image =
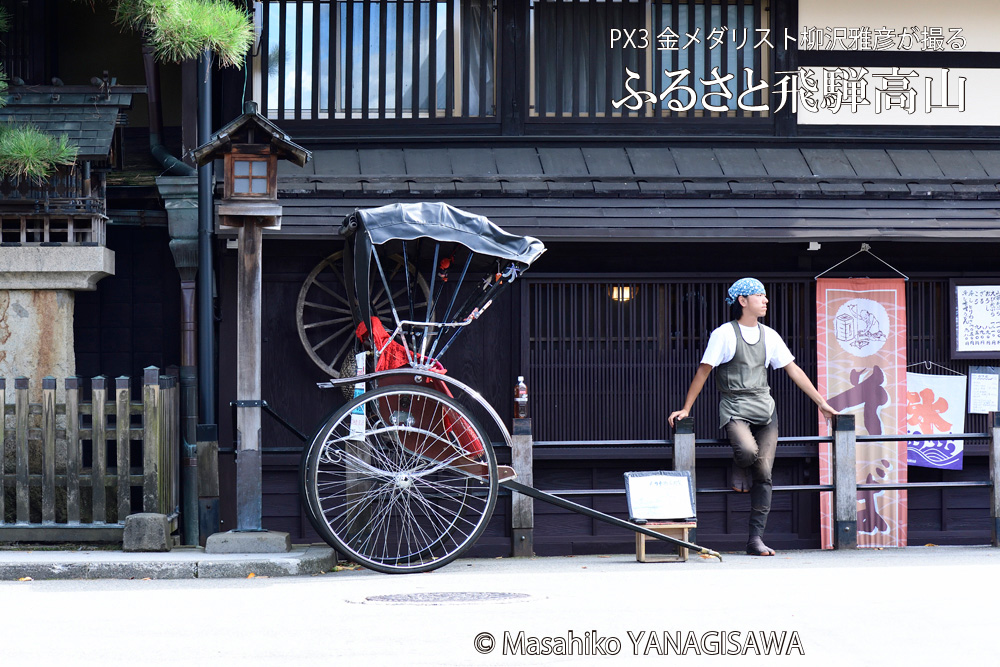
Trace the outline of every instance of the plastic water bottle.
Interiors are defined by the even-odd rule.
[[[527,418],[527,405],[528,397],[527,388],[523,376],[519,376],[517,385],[515,391],[516,417],[519,418]]]

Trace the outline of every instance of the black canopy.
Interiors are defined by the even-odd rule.
[[[489,306],[481,302],[491,299],[498,288],[511,282],[546,250],[543,243],[532,237],[522,237],[507,233],[485,217],[467,212],[443,203],[405,203],[355,211],[345,219],[340,233],[348,238],[344,258],[345,278],[353,275],[353,280],[347,279],[349,298],[356,321],[364,323],[371,338],[371,305],[369,301],[369,273],[375,246],[383,246],[383,250],[400,243],[404,252],[406,242],[426,238],[438,243],[459,244],[470,250],[468,263],[478,256],[480,267],[491,267],[490,276],[504,274],[502,279],[486,282],[493,285],[489,290],[478,290],[479,299],[469,307]],[[496,265],[498,259],[511,263],[507,269]],[[463,318],[468,314],[461,307],[458,312]],[[457,335],[459,328],[452,332]]]
[[[358,210],[354,215],[373,245],[380,245],[393,240],[407,241],[425,237],[439,241],[460,243],[475,253],[488,255],[520,263],[527,267],[545,251],[543,243],[536,238],[517,236],[506,232],[483,216],[467,212],[444,203],[430,203],[423,202],[394,204],[371,209]]]

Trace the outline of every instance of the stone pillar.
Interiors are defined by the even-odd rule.
[[[18,246],[0,247],[0,377],[26,376],[30,381],[30,402],[41,402],[41,379],[46,376],[65,378],[75,375],[75,354],[73,328],[74,290],[93,291],[98,280],[114,273],[114,253],[102,246]],[[64,390],[61,382],[56,384],[60,393]]]
[[[65,378],[75,376],[74,307],[74,290],[93,291],[98,280],[114,273],[114,253],[102,246],[38,245],[5,244],[0,249],[0,377],[15,378],[22,376],[28,379],[28,402],[42,403],[43,377],[55,377],[55,403],[65,402]],[[31,471],[42,470],[42,449],[40,444],[31,444],[28,453],[28,466]],[[15,440],[4,441],[0,461],[16,458]],[[30,490],[31,500],[25,504],[40,509],[44,503],[39,486]],[[40,521],[45,517],[32,511],[31,516],[19,516],[18,520]],[[7,392],[7,403],[14,403],[16,392]],[[66,521],[65,512],[58,510],[56,520]],[[13,489],[7,487],[5,503],[9,502]],[[57,507],[64,507],[62,498],[56,497]],[[66,465],[57,459],[56,467]],[[29,424],[37,427],[33,417]]]
[[[41,379],[49,375],[59,378],[72,377],[75,373],[73,323],[74,297],[72,290],[0,290],[0,377],[12,378],[22,376],[30,378],[30,400],[38,403],[41,399]]]

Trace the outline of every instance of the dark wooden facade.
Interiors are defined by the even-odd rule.
[[[573,500],[624,517],[623,472],[671,467],[666,416],[679,405],[714,323],[724,318],[721,294],[736,274],[708,274],[693,267],[712,262],[719,249],[709,244],[665,244],[656,249],[661,257],[633,264],[633,272],[616,267],[622,255],[604,259],[572,243],[555,243],[531,273],[468,332],[470,337],[443,358],[449,373],[480,390],[507,420],[512,417],[512,379],[523,373],[529,381],[529,407],[534,426],[535,488],[568,492]],[[264,398],[305,433],[344,400],[339,393],[315,388],[325,375],[308,359],[295,331],[294,302],[305,275],[322,257],[338,248],[337,239],[320,242],[270,241],[264,264]],[[715,389],[709,386],[695,407],[698,446],[699,540],[728,550],[742,545],[749,506],[746,496],[726,492],[729,446],[718,442]],[[815,378],[815,294],[813,277],[793,268],[772,272],[764,266],[796,263],[796,250],[778,247],[746,261],[745,267],[765,280],[773,298],[769,324],[782,331],[800,365]],[[953,243],[935,274],[913,275],[907,286],[909,362],[929,361],[966,372],[971,362],[949,360],[947,275],[959,275],[970,246]],[[983,543],[989,538],[988,494],[984,488],[911,491],[911,540],[915,543]],[[307,541],[316,539],[298,503],[298,439],[270,419],[265,424],[265,525]],[[818,484],[817,445],[793,439],[817,435],[815,408],[781,373],[772,373],[783,437],[775,473],[777,487]],[[536,503],[536,553],[543,554],[626,552],[633,548],[632,536],[571,512]],[[782,548],[819,548],[818,493],[807,491],[776,492],[768,538]],[[983,479],[988,475],[985,442],[967,444],[965,471],[947,473],[911,468],[911,481],[951,481]],[[232,340],[235,324],[235,252],[227,251],[221,264],[222,340]],[[510,550],[506,499],[476,550],[481,555],[503,555]],[[900,244],[898,256],[888,245],[888,261],[901,263],[939,252],[929,245]],[[609,287],[630,284],[637,295],[628,305],[610,300]],[[692,269],[682,274],[649,271],[670,258]],[[599,270],[586,276],[550,270],[582,262]],[[222,345],[220,368],[235,368],[237,349]],[[985,416],[969,415],[967,432],[986,432]],[[224,458],[223,497],[232,492],[232,469]],[[234,392],[233,375],[222,371],[222,398]],[[227,416],[221,425],[224,447],[232,442]],[[638,252],[632,244],[620,244],[619,253]]]
[[[215,76],[215,128],[241,114],[244,86],[266,116],[315,155],[303,171],[282,166],[277,186],[284,209],[282,232],[264,235],[264,397],[287,420],[307,432],[343,399],[314,385],[326,379],[303,349],[296,331],[294,306],[302,282],[316,264],[340,246],[333,230],[352,208],[402,201],[443,200],[487,215],[512,232],[539,235],[551,248],[518,288],[507,294],[445,359],[449,372],[477,388],[509,420],[515,376],[526,375],[535,427],[535,486],[575,491],[574,499],[623,516],[623,495],[578,493],[622,489],[622,472],[670,466],[659,443],[671,438],[664,417],[679,404],[711,328],[724,318],[720,293],[735,276],[762,276],[773,294],[771,324],[785,335],[801,366],[815,378],[815,276],[871,241],[878,256],[912,276],[907,288],[909,362],[929,361],[964,371],[970,364],[950,360],[946,284],[952,277],[997,277],[1000,147],[994,127],[799,126],[787,109],[780,112],[669,111],[670,97],[633,111],[608,107],[622,87],[624,68],[642,64],[625,50],[604,56],[605,31],[618,22],[635,20],[707,29],[717,24],[769,29],[774,36],[797,24],[796,2],[784,0],[722,0],[718,15],[697,12],[706,3],[440,0],[419,2],[265,1],[261,44],[247,73],[228,71]],[[128,186],[109,189],[109,244],[116,252],[120,273],[77,301],[79,366],[88,374],[134,374],[140,365],[176,363],[178,300],[154,190]],[[988,539],[988,498],[984,488],[910,492],[910,543],[976,543]],[[268,418],[264,428],[264,526],[291,532],[294,541],[316,540],[298,504],[298,441]],[[7,60],[28,83],[45,83],[73,58],[59,47],[49,16],[65,2],[16,3],[18,39],[8,43]],[[235,254],[221,237],[216,246],[220,439],[223,450],[233,447],[228,402],[235,397]],[[630,551],[632,538],[580,516],[536,503],[536,550],[541,554]],[[777,492],[768,535],[776,548],[819,547],[816,493]],[[707,492],[699,496],[699,541],[720,549],[742,544],[748,500],[735,494]],[[858,54],[777,50],[725,53],[725,59],[770,75],[802,65],[851,65]],[[782,375],[775,376],[783,436],[815,435],[815,411]],[[778,486],[817,483],[815,444],[782,443],[776,474]],[[726,446],[699,445],[699,487],[712,490],[725,487]],[[981,443],[972,443],[961,474],[910,469],[912,481],[985,479],[986,465]],[[994,61],[988,53],[919,53],[920,64],[938,67],[987,67]],[[503,502],[476,553],[489,556],[510,553]],[[222,454],[224,529],[235,525],[232,452]],[[712,390],[695,407],[698,438],[716,439]],[[704,76],[712,67],[711,54],[704,50],[688,64],[656,53],[651,70],[687,65]],[[628,305],[611,303],[606,290],[615,285],[635,286],[637,299]],[[860,262],[842,275],[880,275],[884,268]],[[165,94],[170,118],[195,101]],[[94,335],[96,323],[119,330],[117,336]],[[967,431],[985,431],[982,419],[970,416]],[[430,48],[428,35],[441,32],[441,49]],[[893,54],[876,54],[879,65],[894,65]],[[340,34],[343,48],[330,48],[331,36]]]

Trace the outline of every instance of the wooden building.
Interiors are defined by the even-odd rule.
[[[619,515],[626,514],[622,473],[666,467],[667,414],[679,408],[710,331],[725,319],[724,290],[736,278],[752,274],[764,280],[772,303],[767,323],[783,334],[800,366],[816,378],[816,277],[868,244],[881,263],[862,253],[829,275],[907,275],[907,363],[932,362],[960,372],[997,361],[954,359],[951,354],[950,280],[1000,278],[1000,142],[986,90],[995,86],[1000,10],[967,0],[925,11],[894,2],[892,30],[881,10],[852,0],[832,8],[819,0],[715,0],[711,1],[451,0],[292,0],[250,3],[261,35],[246,69],[215,74],[213,128],[240,115],[244,98],[314,156],[304,169],[282,165],[277,182],[284,214],[280,231],[264,233],[264,399],[301,430],[309,430],[344,398],[315,386],[338,368],[341,331],[324,329],[302,304],[310,289],[333,276],[341,246],[336,231],[347,212],[400,201],[443,201],[486,216],[510,232],[540,237],[550,250],[444,361],[450,372],[480,390],[506,419],[512,416],[511,394],[518,374],[527,379],[534,430],[535,485]],[[78,365],[113,374],[107,363],[136,364],[149,349],[176,359],[176,329],[145,335],[145,274],[170,285],[163,217],[153,189],[121,179],[108,187],[108,242],[131,273],[100,284],[93,307],[123,299],[122,331],[131,336],[130,360],[118,350],[92,350]],[[234,522],[229,404],[235,394],[235,300],[236,257],[231,234],[220,228],[215,246],[223,528]],[[989,495],[985,488],[910,490],[910,543],[983,543],[989,539]],[[742,546],[749,500],[724,490],[729,447],[705,442],[698,450],[699,542],[724,550]],[[264,526],[316,541],[298,501],[298,441],[273,421],[264,430]],[[536,502],[535,544],[538,554],[630,551],[633,537]],[[817,492],[776,491],[767,538],[776,549],[819,547]],[[773,381],[783,436],[816,436],[817,412],[781,373]],[[818,483],[817,444],[782,442],[776,465],[776,486]],[[40,81],[57,74],[71,52],[58,41],[65,20],[25,34],[52,43],[33,71]],[[910,469],[910,481],[985,479],[985,443],[971,442],[963,472]],[[184,67],[162,67],[165,85],[179,92],[165,111],[168,127],[184,126],[180,101],[189,106]],[[509,554],[509,524],[502,502],[477,553]],[[694,410],[698,439],[717,440],[715,390],[707,389]],[[986,432],[985,415],[968,415],[966,432]],[[39,1],[51,13],[82,12]],[[133,118],[133,147],[144,120]]]

